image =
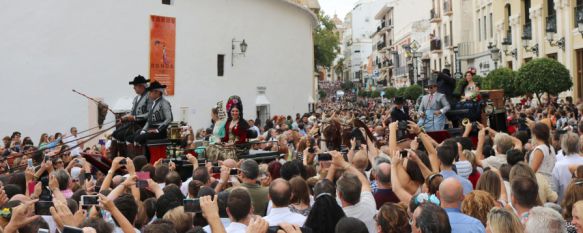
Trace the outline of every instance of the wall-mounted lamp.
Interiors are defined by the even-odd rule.
[[[509,48],[512,43],[511,42],[507,37],[501,44],[502,44],[503,50],[505,56],[510,56],[510,55],[515,59],[517,59],[518,54],[518,50],[516,48],[512,49]]]
[[[231,65],[234,66],[234,57],[238,55],[243,55],[244,57],[248,46],[244,38],[242,41],[237,41],[234,37],[232,40],[232,52],[231,61]],[[236,44],[237,43],[239,43],[240,52],[235,52]]]
[[[558,47],[564,51],[565,51],[565,38],[563,37],[556,41],[554,41],[554,36],[557,32],[556,21],[556,16],[552,15],[554,16],[547,16],[546,35],[547,39],[551,47]]]
[[[524,48],[526,52],[531,52],[537,56],[538,58],[539,50],[538,43],[532,46],[529,46],[529,41],[532,40],[532,36],[530,33],[530,24],[529,26],[525,26],[525,29],[522,38],[523,44],[523,48]],[[528,31],[527,29],[528,27]]]

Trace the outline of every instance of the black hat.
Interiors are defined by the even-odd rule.
[[[139,75],[135,77],[133,81],[129,82],[130,85],[143,84],[145,84],[149,82],[150,81],[149,79],[145,79],[143,76]]]
[[[150,86],[146,89],[149,91],[155,90],[158,89],[164,89],[168,86],[165,85],[162,85],[160,82],[156,81],[155,81],[150,84]]]

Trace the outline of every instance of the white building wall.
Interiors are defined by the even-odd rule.
[[[245,118],[255,118],[256,86],[267,86],[267,96],[271,102],[271,114],[288,114],[307,111],[313,76],[313,51],[312,28],[315,22],[314,15],[283,1],[267,0],[176,0],[172,6],[162,5],[159,0],[101,0],[97,1],[81,0],[44,0],[40,1],[5,1],[0,4],[0,27],[2,31],[0,77],[6,102],[0,110],[0,132],[8,133],[18,129],[37,140],[41,132],[68,131],[69,126],[76,126],[81,130],[89,127],[87,100],[71,92],[75,89],[100,98],[112,106],[118,98],[135,95],[128,81],[138,74],[148,76],[149,64],[150,15],[176,16],[175,96],[168,98],[172,104],[175,120],[180,119],[180,107],[188,107],[188,119],[194,128],[208,127],[210,123],[210,110],[217,101],[226,100],[231,95],[239,95],[243,99]],[[230,67],[232,38],[246,39],[248,46],[246,57],[235,57],[235,66]],[[225,54],[225,77],[217,77],[217,54]]]
[[[354,73],[360,70],[360,65],[368,63],[368,58],[372,52],[372,40],[370,37],[375,32],[380,21],[374,19],[375,16],[381,8],[389,2],[389,0],[360,0],[355,4],[355,8],[351,11],[352,15],[351,21],[352,25],[351,31],[353,44],[352,46],[351,63],[351,71]]]

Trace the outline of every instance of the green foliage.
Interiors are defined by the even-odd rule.
[[[406,98],[412,100],[416,100],[418,97],[422,95],[423,90],[421,86],[414,84],[416,85],[412,85],[406,88],[405,93]]]
[[[514,71],[508,68],[499,68],[490,72],[489,72],[488,76],[483,80],[481,89],[485,90],[500,89],[504,89],[504,94],[506,98],[510,98],[520,96],[524,94],[520,89],[516,82],[517,72]]]
[[[400,87],[402,88],[398,88],[396,92],[396,95],[394,96],[404,97],[402,98],[407,98],[407,87]]]
[[[370,97],[375,98],[380,97],[380,92],[375,90],[375,91],[370,92],[369,95]]]
[[[522,92],[535,94],[540,101],[540,97],[544,92],[552,95],[556,95],[571,88],[573,84],[569,72],[565,66],[554,59],[544,58],[538,58],[540,59],[535,59],[525,64],[519,69],[517,79],[516,85]]]
[[[385,97],[389,99],[392,99],[397,96],[397,93],[398,89],[394,87],[389,87],[385,89]]]
[[[458,96],[461,95],[462,91],[462,88],[467,82],[465,78],[465,73],[464,76],[460,79],[456,80],[456,87],[454,90],[454,95]],[[480,88],[486,90],[490,88],[485,88],[483,85],[483,77],[477,74],[473,76],[473,80]]]
[[[318,66],[330,67],[340,50],[339,44],[340,42],[338,33],[334,31],[336,29],[335,25],[328,16],[325,15],[323,11],[321,11],[318,16],[319,20],[319,24],[317,28],[316,27],[313,34],[314,40],[314,47],[315,65]]]
[[[327,94],[324,90],[320,90],[319,93],[320,99],[322,99],[326,98]]]
[[[341,88],[344,90],[348,91],[352,90],[353,86],[354,88],[354,83],[352,83],[352,82],[348,80],[346,81],[341,84]]]
[[[358,92],[358,96],[362,97],[366,97],[370,96],[369,92],[366,91],[362,89]]]

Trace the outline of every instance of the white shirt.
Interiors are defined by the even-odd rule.
[[[306,216],[304,216],[300,214],[291,212],[289,208],[290,207],[282,207],[280,208],[272,208],[269,214],[262,219],[266,220],[269,224],[269,226],[276,226],[282,223],[286,223],[294,225],[303,226],[306,220]]]
[[[267,209],[266,211],[266,215],[269,215],[271,211],[273,208],[273,204],[271,200],[269,200]],[[310,201],[310,206],[313,206],[315,202],[314,198],[311,194],[309,197]],[[339,204],[340,206],[342,205],[340,204]]]
[[[192,181],[192,177],[191,177],[186,180],[186,181],[182,183],[180,189],[184,196],[188,196],[188,186],[191,181]]]
[[[241,223],[236,222],[232,222],[229,226],[225,228],[225,231],[228,233],[245,233],[248,226]]]
[[[361,194],[360,201],[355,205],[344,207],[343,209],[347,217],[353,217],[358,219],[364,222],[367,227],[369,232],[376,232],[377,230],[376,223],[373,216],[377,213],[376,207],[376,203],[374,197],[371,192],[362,192]]]
[[[558,201],[561,202],[567,190],[567,188],[572,179],[572,175],[569,169],[569,165],[574,164],[583,164],[583,158],[577,154],[573,154],[565,156],[561,160],[556,162],[554,167],[552,171],[552,182],[551,186],[553,191],[557,192],[558,196]]]
[[[76,146],[78,145],[78,137],[72,135],[62,140],[66,143],[65,144],[71,148],[75,147],[74,149],[70,149],[72,150],[70,151],[72,156],[76,156],[80,155],[82,148]]]
[[[220,220],[222,223],[224,228],[227,228],[230,224],[231,222],[229,218],[220,218]],[[210,226],[211,225],[208,225],[204,227],[203,226],[203,230],[208,233],[212,233]]]

